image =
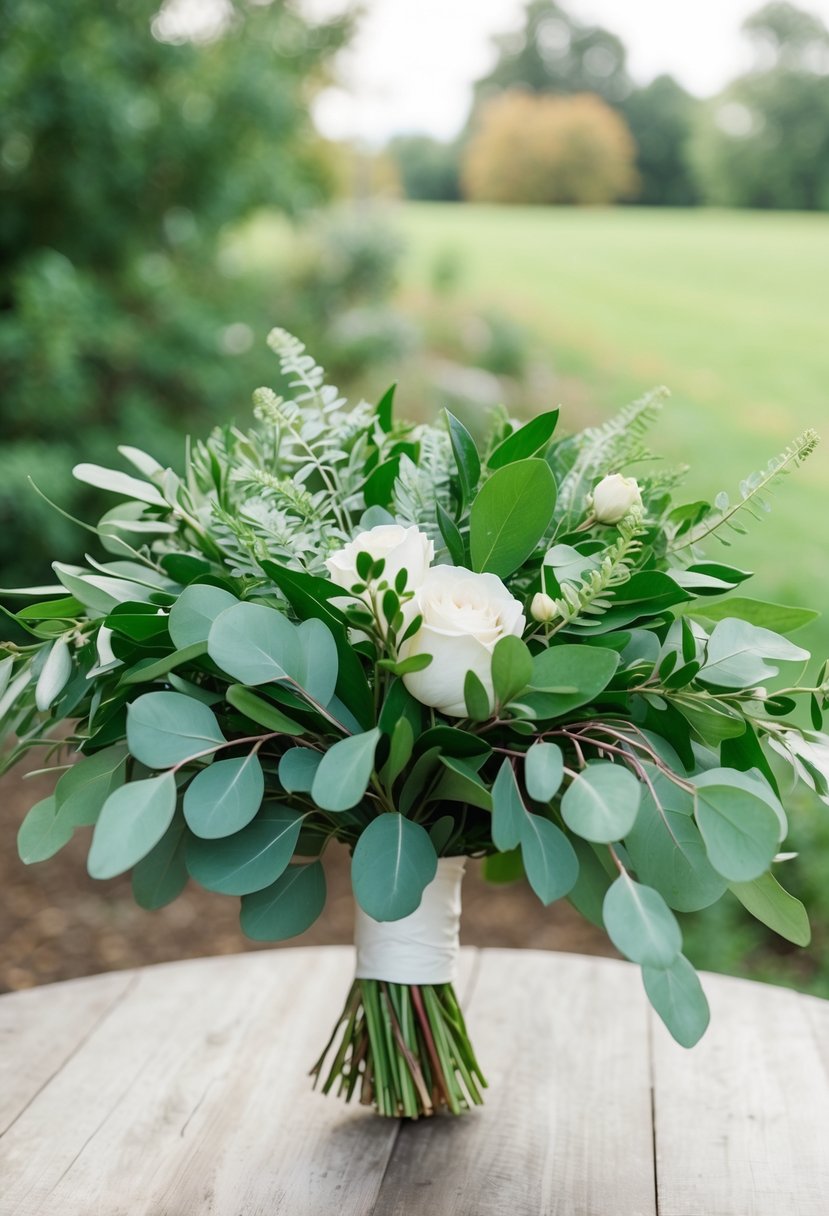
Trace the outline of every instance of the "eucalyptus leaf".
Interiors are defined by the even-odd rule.
[[[72,838],[74,825],[58,816],[55,796],[51,795],[33,805],[27,813],[18,831],[17,842],[18,853],[22,862],[27,865],[49,859],[53,856]]]
[[[176,692],[158,691],[145,694],[128,706],[127,721],[127,742],[130,754],[151,769],[169,768],[193,757],[208,754],[225,740],[213,711],[201,702]]]
[[[701,835],[692,818],[693,800],[679,791],[680,796],[688,803],[687,809],[678,810],[668,805],[660,811],[650,793],[644,794],[635,825],[625,836],[625,849],[640,881],[659,890],[671,908],[681,912],[696,911],[715,903],[724,893],[728,884],[711,866]]]
[[[182,649],[197,643],[206,643],[214,620],[223,611],[238,602],[235,596],[221,588],[206,584],[195,584],[185,588],[170,609],[168,625],[170,636],[176,649]]]
[[[147,910],[156,910],[172,902],[183,890],[188,880],[185,858],[186,828],[183,817],[176,815],[163,836],[153,848],[132,870],[132,893],[137,904]]]
[[[498,851],[507,851],[519,846],[522,838],[522,825],[527,812],[520,794],[513,769],[509,759],[504,759],[492,787],[492,839]]]
[[[159,776],[130,782],[114,790],[106,800],[96,824],[87,863],[88,873],[94,879],[109,879],[128,870],[146,856],[162,837],[171,823],[175,811],[177,794],[175,779],[171,772]]]
[[[771,873],[766,873],[751,882],[729,884],[730,889],[750,914],[777,934],[801,947],[809,946],[811,938],[811,931],[807,912],[802,903],[783,888]]]
[[[519,698],[519,704],[527,707],[536,718],[549,719],[560,717],[595,700],[611,681],[619,665],[619,656],[615,651],[602,647],[565,644],[548,647],[535,656],[529,690]]]
[[[527,751],[524,763],[524,777],[528,796],[538,802],[549,802],[558,791],[563,779],[563,757],[560,747],[552,742],[536,741]]]
[[[278,769],[279,781],[285,791],[289,793],[310,793],[318,769],[323,757],[322,753],[306,747],[294,747],[287,750],[280,758]]]
[[[121,743],[77,760],[59,779],[55,788],[55,797],[60,818],[65,823],[74,826],[90,825],[95,823],[109,794],[123,783],[126,777],[127,747]]]
[[[324,907],[326,895],[325,875],[321,863],[315,861],[309,864],[293,864],[271,885],[254,893],[244,896],[241,902],[240,924],[243,931],[250,939],[258,941],[279,941],[299,935],[312,925]]]
[[[367,790],[374,766],[375,751],[382,733],[377,727],[369,731],[338,741],[325,752],[314,778],[311,794],[316,805],[329,812],[341,812],[349,809],[361,802]]]
[[[303,819],[302,814],[280,804],[266,804],[256,817],[242,830],[221,839],[203,839],[191,836],[187,842],[186,857],[188,871],[195,880],[208,890],[230,895],[243,895],[269,887],[291,862]]]
[[[534,814],[525,814],[521,820],[520,837],[523,864],[530,885],[542,903],[546,905],[568,894],[578,880],[579,864],[571,843],[563,832],[554,824],[542,816]]]
[[[236,684],[228,687],[225,694],[228,703],[251,721],[267,730],[291,736],[302,736],[305,732],[305,728],[270,702],[259,696],[243,685]]]
[[[219,760],[197,773],[188,786],[183,799],[183,813],[188,826],[197,836],[207,839],[221,838],[231,835],[246,826],[259,810],[264,794],[264,777],[262,766],[256,753],[252,752],[245,756]]]
[[[756,793],[728,782],[730,775],[729,770],[716,770],[711,773],[703,773],[694,778],[697,789],[696,821],[704,840],[708,857],[715,870],[728,880],[735,882],[749,882],[761,876],[769,867],[779,844],[779,819],[771,805]]]
[[[355,898],[363,910],[376,921],[397,921],[413,913],[419,906],[424,889],[434,879],[437,868],[437,857],[430,836],[422,826],[398,813],[385,813],[372,820],[360,836],[353,854],[351,874]]]
[[[622,873],[608,889],[603,902],[603,919],[609,937],[618,950],[634,963],[660,968],[668,968],[681,953],[682,939],[678,923],[662,896],[652,888],[633,881],[627,873]]]
[[[295,626],[279,611],[262,605],[240,602],[227,608],[216,617],[210,629],[208,640],[208,653],[218,667],[236,680],[248,686],[256,686],[275,681],[301,682],[303,654]]]
[[[632,828],[636,820],[641,798],[641,784],[629,770],[621,765],[607,762],[598,762],[588,765],[567,787],[561,801],[561,813],[565,823],[574,833],[591,842],[608,843],[623,839]]]
[[[672,1036],[682,1047],[691,1048],[698,1042],[707,1028],[710,1018],[709,1006],[696,972],[684,955],[679,954],[669,967],[643,966],[642,971],[645,989],[651,1003]]]

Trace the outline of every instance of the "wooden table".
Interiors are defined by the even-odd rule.
[[[829,1203],[829,1002],[729,978],[705,976],[713,1025],[700,1047],[689,1053],[674,1045],[648,1008],[637,969],[623,962],[531,951],[465,950],[460,983],[473,1037],[490,1084],[487,1106],[468,1115],[408,1123],[385,1119],[310,1091],[306,1072],[326,1038],[351,979],[353,952],[345,947],[282,950],[164,965],[65,983],[0,997],[0,1213],[4,1216],[307,1216],[654,1216],[827,1216]]]

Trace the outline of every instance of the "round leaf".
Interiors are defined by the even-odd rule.
[[[148,910],[156,910],[172,902],[186,886],[188,876],[184,858],[186,835],[185,825],[181,816],[175,816],[170,826],[157,844],[134,868],[132,874],[132,890],[136,904]]]
[[[727,885],[725,879],[714,870],[708,858],[703,840],[689,812],[663,806],[662,814],[651,796],[645,794],[634,827],[625,837],[625,848],[640,881],[659,890],[671,907],[680,912],[696,911],[714,903],[724,894]]]
[[[748,789],[722,783],[724,769],[705,773],[694,779],[697,786],[696,820],[704,841],[709,860],[716,871],[732,882],[749,882],[761,876],[769,867],[779,845],[779,818],[767,801]],[[713,777],[714,784],[706,780]]]
[[[254,686],[287,679],[297,681],[301,673],[302,653],[295,626],[279,611],[262,605],[242,602],[227,608],[216,617],[210,630],[208,640],[208,654],[223,671],[245,685]]]
[[[568,787],[562,798],[561,811],[565,823],[574,833],[591,842],[606,843],[621,840],[632,828],[636,819],[641,797],[641,785],[629,770],[620,765],[600,762],[588,766]]]
[[[260,890],[269,885],[286,869],[293,855],[304,816],[286,807],[267,804],[257,817],[238,833],[217,841],[191,837],[187,844],[186,859],[189,874],[206,889],[229,895],[243,895]]]
[[[240,922],[243,932],[253,941],[279,941],[301,934],[317,919],[325,903],[326,887],[324,872],[319,860],[307,865],[291,865],[272,885],[242,898]]]
[[[169,768],[191,757],[205,753],[215,745],[225,741],[216,718],[211,709],[201,702],[178,692],[157,691],[145,694],[128,706],[127,723],[127,741],[130,754],[151,769]]]
[[[184,589],[170,610],[168,624],[169,633],[176,649],[182,649],[194,644],[207,641],[212,623],[221,612],[238,602],[231,593],[221,588],[206,584],[194,584]]]
[[[709,1006],[698,977],[693,967],[681,953],[668,968],[644,966],[642,970],[644,984],[649,1000],[673,1037],[681,1046],[689,1048],[695,1045],[705,1032],[710,1020]]]
[[[576,883],[579,871],[579,864],[572,845],[563,832],[554,824],[542,816],[533,814],[524,814],[521,826],[521,850],[524,867],[529,884],[543,904],[547,905],[567,894]]]
[[[306,793],[311,791],[317,770],[323,757],[322,753],[303,747],[294,747],[284,753],[279,762],[278,773],[280,783],[285,791],[291,793],[301,792]]]
[[[312,797],[317,806],[331,812],[341,812],[357,805],[365,794],[373,771],[375,752],[381,733],[378,727],[361,734],[350,736],[334,744],[324,755],[315,774],[311,791]]]
[[[661,895],[654,889],[635,882],[624,872],[615,880],[606,893],[603,904],[603,920],[609,937],[618,950],[633,962],[660,968],[669,967],[681,952],[682,938],[678,923]]]
[[[563,779],[563,758],[561,750],[556,744],[539,741],[532,745],[526,753],[524,772],[525,784],[529,797],[538,802],[549,802],[557,792]]]
[[[30,808],[19,829],[17,839],[18,852],[21,860],[27,865],[45,860],[53,856],[67,843],[73,834],[74,826],[71,821],[57,815],[56,796],[52,795],[36,803]]]
[[[434,878],[437,870],[437,857],[431,839],[424,828],[398,813],[384,813],[370,823],[360,836],[354,851],[351,874],[355,898],[366,913],[377,921],[398,920],[413,913],[419,905],[425,888]]]
[[[90,876],[97,879],[107,879],[122,873],[138,863],[157,844],[168,828],[175,812],[177,790],[174,776],[169,772],[160,776],[127,783],[110,794],[97,821],[88,858],[87,866]]]
[[[185,792],[183,803],[184,816],[188,825],[197,836],[208,839],[221,838],[231,835],[244,827],[253,819],[260,807],[264,793],[264,777],[261,764],[255,752],[246,756],[218,761],[196,774]]]

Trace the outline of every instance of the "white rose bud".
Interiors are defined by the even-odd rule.
[[[414,605],[423,622],[416,634],[401,646],[400,659],[426,654],[432,655],[432,662],[422,670],[402,677],[406,688],[418,700],[450,717],[465,717],[464,683],[467,673],[472,670],[486,689],[492,707],[494,699],[491,671],[492,650],[501,638],[512,635],[520,637],[526,624],[520,602],[512,596],[499,577],[491,573],[478,574],[461,567],[437,566],[430,569],[415,596]]]
[[[414,591],[421,584],[434,557],[434,546],[432,541],[415,526],[405,527],[395,524],[377,526],[356,536],[353,540],[330,556],[325,563],[332,581],[337,585],[350,591],[353,586],[363,582],[357,570],[357,557],[362,552],[367,552],[374,561],[384,558],[385,564],[382,579],[393,587],[397,574],[405,568],[407,574],[407,588]]]
[[[604,477],[593,490],[593,515],[598,522],[609,525],[617,523],[635,507],[642,507],[641,494],[637,480],[618,474],[611,474]]]
[[[531,602],[530,612],[533,619],[538,622],[545,623],[552,621],[557,614],[556,602],[547,594],[543,592],[536,593]]]

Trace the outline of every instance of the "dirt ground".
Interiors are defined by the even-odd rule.
[[[52,781],[23,780],[20,768],[0,779],[0,806],[5,844],[0,850],[0,991],[14,990],[95,973],[167,961],[265,948],[246,939],[238,926],[238,900],[207,892],[191,883],[182,896],[161,911],[147,912],[133,904],[128,877],[99,883],[87,877],[85,865],[90,829],[80,829],[69,844],[52,860],[29,867],[20,863],[14,843],[17,829],[30,805],[51,791]],[[562,901],[545,909],[525,884],[497,888],[482,882],[477,863],[472,863],[464,885],[461,943],[480,946],[538,948],[612,955],[614,951],[604,936]],[[322,916],[305,935],[284,944],[339,944],[351,942],[353,915],[347,852],[339,847],[326,857],[328,899]]]

